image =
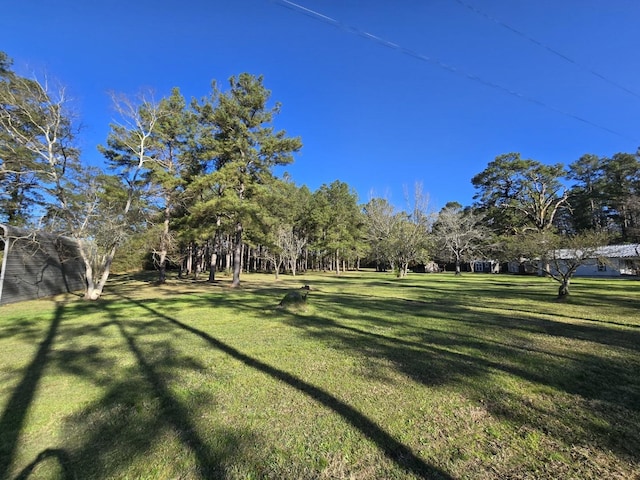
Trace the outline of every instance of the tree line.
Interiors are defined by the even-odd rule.
[[[0,51],[0,222],[65,235],[77,239],[86,268],[86,299],[99,299],[114,262],[136,265],[143,254],[157,267],[159,283],[165,282],[167,268],[176,267],[185,275],[207,273],[211,282],[222,269],[233,273],[232,285],[238,287],[243,270],[297,273],[308,269],[342,271],[367,263],[381,269],[393,269],[400,278],[414,265],[451,261],[459,273],[461,264],[478,259],[543,259],[546,274],[558,275],[547,252],[563,247],[582,251],[609,242],[637,242],[640,237],[640,168],[637,154],[617,153],[609,159],[587,154],[566,167],[562,164],[548,165],[511,153],[498,156],[471,180],[476,189],[475,204],[466,207],[452,201],[435,213],[419,184],[405,194],[407,207],[399,209],[383,198],[372,198],[362,205],[353,189],[339,179],[312,192],[285,175],[277,178],[273,169],[289,164],[302,146],[302,140],[272,126],[282,106],[273,101],[262,77],[243,73],[230,79],[225,90],[214,81],[207,96],[186,100],[177,87],[167,97],[156,100],[149,94],[134,98],[113,94],[112,98],[117,116],[103,145],[97,146],[105,160],[105,168],[87,165],[78,146],[80,133],[64,90],[14,73],[10,57]]]

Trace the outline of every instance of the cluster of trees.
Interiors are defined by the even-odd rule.
[[[157,101],[147,95],[135,99],[113,94],[113,105],[118,115],[104,144],[97,147],[104,157],[106,169],[84,164],[78,144],[78,133],[64,90],[12,72],[10,59],[0,52],[0,222],[38,229],[76,238],[86,266],[87,299],[99,298],[114,262],[123,257],[130,265],[135,252],[149,253],[159,272],[159,282],[165,282],[167,266],[177,266],[186,274],[208,271],[211,282],[219,269],[232,270],[234,287],[239,285],[242,269],[296,272],[300,269],[344,270],[357,267],[375,248],[375,260],[381,269],[395,268],[402,277],[411,265],[428,259],[433,216],[423,193],[417,188],[409,213],[397,211],[383,199],[373,199],[364,210],[352,188],[338,180],[313,192],[273,173],[274,167],[289,164],[302,141],[272,127],[281,105],[269,105],[270,95],[261,78],[244,73],[229,80],[229,88],[224,92],[214,81],[209,96],[187,101],[176,87],[169,96]],[[374,215],[374,205],[382,206]]]
[[[610,158],[587,154],[566,167],[562,163],[547,165],[531,159],[523,159],[517,152],[497,156],[481,173],[472,178],[472,182],[478,191],[475,207],[484,213],[493,230],[500,234],[517,234],[534,230],[540,232],[554,230],[569,234],[575,234],[587,231],[605,231],[615,242],[637,242],[640,238],[640,164],[638,154],[617,153]]]
[[[609,243],[640,242],[640,163],[638,154],[618,153],[609,158],[587,154],[566,167],[562,164],[547,165],[531,159],[523,159],[517,152],[497,156],[481,173],[473,177],[472,182],[478,191],[474,209],[482,214],[496,239],[496,258],[527,260],[540,270],[560,283],[559,297],[568,295],[570,279],[580,265],[593,256],[598,248]]]
[[[546,273],[559,281],[566,294],[572,272],[553,262],[549,253],[561,247],[573,248],[583,256],[604,242],[637,242],[640,237],[640,169],[637,155],[620,153],[606,159],[587,154],[565,168],[562,164],[546,165],[513,153],[499,156],[471,180],[477,190],[476,203],[468,208],[452,201],[436,214],[429,206],[428,198],[417,184],[412,195],[406,192],[407,209],[398,209],[382,198],[372,198],[362,205],[349,185],[337,180],[312,192],[306,186],[298,187],[286,174],[282,179],[274,176],[274,167],[289,164],[303,143],[272,126],[281,105],[272,102],[262,78],[244,73],[230,79],[226,91],[213,82],[209,95],[188,102],[176,87],[166,98],[112,96],[118,117],[104,144],[97,147],[105,158],[105,170],[85,164],[78,146],[78,131],[63,90],[13,73],[10,59],[0,51],[0,222],[50,231],[77,239],[86,265],[87,299],[99,298],[114,261],[139,252],[150,255],[159,273],[159,282],[165,282],[168,265],[178,266],[184,274],[207,271],[212,282],[220,269],[233,271],[232,285],[238,286],[242,269],[295,273],[305,269],[342,270],[359,267],[362,261],[405,275],[411,266],[435,261],[454,263],[458,273],[462,264],[484,257],[499,260],[538,259]]]
[[[157,102],[147,96],[132,100],[123,96],[112,96],[120,119],[113,124],[105,145],[98,147],[105,157],[106,171],[83,164],[77,142],[78,135],[63,88],[54,89],[39,81],[22,77],[12,72],[10,59],[2,53],[0,59],[0,202],[1,220],[14,225],[41,228],[77,239],[86,266],[87,298],[96,299],[101,295],[118,248],[130,239],[144,237],[146,244],[152,249],[160,271],[160,281],[164,281],[167,263],[178,242],[208,242],[214,257],[225,238],[233,243],[234,285],[239,285],[241,252],[247,230],[267,232],[271,219],[262,214],[262,202],[269,202],[278,182],[272,174],[273,167],[291,162],[293,153],[301,148],[301,139],[288,137],[284,131],[275,131],[271,124],[280,107],[267,105],[271,93],[264,87],[262,78],[244,74],[231,78],[228,91],[222,92],[215,83],[208,97],[187,103],[178,90]]]

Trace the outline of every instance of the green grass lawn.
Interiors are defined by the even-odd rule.
[[[313,274],[275,279],[266,275],[243,275],[243,288],[231,290],[224,276],[217,284],[173,279],[160,288],[138,277],[122,276],[110,282],[102,299],[90,304],[70,295],[0,307],[0,479],[211,479],[275,479],[534,478],[617,479],[640,478],[640,280],[575,279],[568,302],[555,301],[556,284],[543,278],[486,275],[414,274],[400,281],[389,274],[351,273],[342,276]],[[286,292],[310,284],[306,309],[277,308]]]

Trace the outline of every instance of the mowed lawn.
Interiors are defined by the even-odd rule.
[[[640,280],[575,279],[568,302],[555,301],[556,284],[544,278],[477,274],[413,274],[401,281],[385,273],[351,272],[339,277],[329,273],[297,276],[244,275],[242,289],[230,289],[228,276],[214,284],[173,278],[162,288],[133,275],[114,278],[100,301],[89,303],[71,295],[0,307],[0,479],[259,479],[530,478],[619,479],[640,478]],[[284,294],[307,283],[310,287],[306,310],[276,309]]]

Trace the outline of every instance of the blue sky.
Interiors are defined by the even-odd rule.
[[[435,209],[450,201],[471,204],[474,190],[469,180],[499,154],[515,151],[544,163],[570,163],[587,152],[607,157],[617,152],[635,152],[640,144],[640,35],[640,2],[633,0],[296,0],[294,4],[281,0],[106,0],[93,2],[74,0],[0,0],[0,48],[14,59],[14,69],[23,75],[46,74],[66,85],[84,127],[81,142],[87,162],[100,163],[96,145],[105,141],[113,112],[108,91],[134,94],[152,87],[159,99],[177,85],[187,98],[206,96],[213,78],[226,88],[228,77],[244,72],[264,75],[264,83],[283,108],[274,125],[303,140],[304,147],[287,169],[295,182],[313,189],[338,179],[355,188],[362,203],[372,195],[385,196],[402,208],[405,188],[421,182]]]

